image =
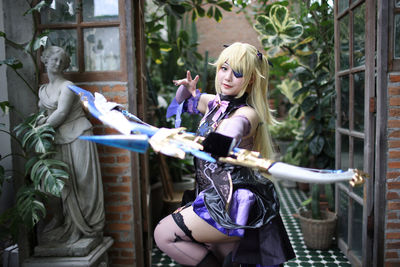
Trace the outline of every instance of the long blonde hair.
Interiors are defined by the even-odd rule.
[[[243,74],[244,84],[243,88],[239,94],[235,97],[240,98],[246,91],[249,95],[248,100],[248,104],[254,108],[260,120],[260,123],[257,130],[253,149],[260,152],[263,157],[268,158],[272,158],[274,153],[272,143],[271,137],[267,126],[276,123],[271,110],[268,104],[268,86],[269,66],[267,58],[263,55],[251,44],[235,42],[223,50],[216,62],[212,65],[216,66],[216,71],[218,72],[222,65],[227,61],[232,69]],[[220,85],[216,74],[215,82],[215,86],[217,93],[221,93]]]

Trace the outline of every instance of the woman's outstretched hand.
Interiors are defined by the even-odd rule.
[[[194,96],[196,95],[196,85],[199,79],[199,75],[196,75],[194,79],[193,80],[190,71],[187,71],[187,73],[186,78],[178,80],[173,80],[173,83],[177,86],[184,85],[190,93]]]

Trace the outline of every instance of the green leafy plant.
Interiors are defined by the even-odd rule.
[[[328,21],[333,17],[332,8],[325,1],[312,3],[308,2],[297,4],[299,14],[297,22],[290,18],[289,9],[280,2],[270,5],[267,10],[270,15],[267,20],[262,14],[255,27],[260,33],[261,40],[273,40],[262,42],[266,50],[272,49],[279,49],[279,53],[272,54],[271,61],[279,63],[274,68],[281,69],[274,74],[283,75],[289,80],[276,85],[277,89],[286,96],[290,104],[290,115],[303,122],[304,127],[297,132],[296,138],[288,152],[294,155],[301,154],[301,160],[300,165],[321,168],[333,168],[334,156],[334,124],[335,118],[333,104],[335,93],[334,87],[333,48],[333,37],[327,35],[333,32],[333,23]],[[274,38],[270,36],[276,36],[285,31],[288,34],[282,34],[285,38]],[[300,84],[295,85],[290,80],[297,80]]]
[[[331,184],[327,184],[323,185],[324,191],[324,200],[321,196],[321,185],[317,184],[313,184],[311,187],[311,195],[309,198],[302,202],[302,207],[304,207],[310,210],[311,210],[312,218],[317,220],[321,220],[322,219],[321,214],[321,201],[326,201],[328,210],[333,211],[334,211],[335,207],[334,202],[334,194],[333,185]]]
[[[19,59],[14,58],[0,59],[0,66],[5,65],[12,69],[15,73],[24,83],[28,89],[32,92],[35,97],[37,97],[37,86],[39,79],[39,67],[37,63],[37,52],[41,47],[45,47],[47,42],[48,38],[49,31],[44,31],[38,35],[37,30],[38,29],[34,29],[34,33],[30,41],[26,43],[20,44],[13,41],[7,37],[6,33],[0,31],[0,37],[4,38],[5,42],[9,45],[28,55],[32,62],[35,69],[35,82],[33,87],[20,72],[24,65]],[[25,14],[30,14],[29,12]]]
[[[300,128],[302,123],[298,120],[288,115],[285,119],[276,124],[270,126],[269,129],[272,137],[275,139],[283,141],[293,141],[296,136],[296,130]]]
[[[269,11],[269,15],[260,15],[255,18],[257,22],[254,26],[255,30],[260,34],[259,38],[260,38],[262,44],[266,49],[269,57],[274,57],[280,53],[283,47],[286,47],[290,44],[295,43],[298,39],[303,33],[303,26],[297,23],[294,18],[290,17],[288,9],[284,6],[276,4],[278,5],[272,5]]]
[[[7,157],[21,157],[25,163],[23,172],[16,168],[12,170],[6,169],[0,165],[0,194],[5,182],[21,181],[22,185],[17,190],[16,197],[16,201],[13,206],[0,215],[0,240],[12,238],[16,242],[21,225],[31,230],[38,221],[46,215],[46,210],[44,204],[46,196],[50,195],[60,196],[62,190],[65,182],[69,177],[67,166],[65,163],[54,158],[55,150],[53,144],[55,130],[50,125],[39,125],[39,121],[44,115],[40,112],[32,115],[26,116],[20,114],[16,109],[17,105],[13,104],[3,100],[0,104],[3,113],[14,112],[19,115],[22,122],[11,131],[1,126],[0,132],[9,135],[19,148],[18,151],[7,155],[1,155],[0,159],[0,163]],[[0,37],[4,39],[6,44],[25,54],[31,60],[34,70],[35,80],[32,82],[25,78],[21,69],[25,67],[23,62],[16,58],[12,58],[0,59],[0,66],[5,65],[14,71],[34,96],[38,98],[39,67],[37,61],[39,49],[47,44],[49,32],[45,30],[41,32],[37,29],[36,21],[34,17],[35,13],[40,12],[43,7],[50,5],[52,1],[42,0],[44,1],[27,1],[29,8],[22,16],[31,15],[34,22],[32,36],[28,42],[24,43],[17,43],[7,37],[5,32],[0,31]]]
[[[295,95],[300,95],[307,91],[308,95],[304,99],[300,106],[305,115],[305,129],[298,142],[301,147],[307,148],[309,159],[308,165],[313,167],[322,168],[334,168],[334,146],[335,120],[334,101],[335,97],[334,78],[334,68],[333,19],[333,9],[326,0],[319,2],[307,2],[299,7],[303,14],[301,17],[303,22],[307,27],[305,34],[305,39],[310,41],[300,46],[308,46],[307,51],[312,51],[313,53],[300,56],[304,64],[296,70],[295,77],[302,81],[302,87],[297,91]],[[320,204],[321,188],[324,188],[326,198],[328,202],[329,210],[334,211],[334,189],[332,184],[328,184],[323,187],[316,185],[311,186],[311,204],[312,217],[316,219],[320,218]]]
[[[9,156],[19,156],[24,158],[26,162],[24,169],[24,173],[17,172],[12,170],[7,170],[7,172],[13,172],[15,177],[21,174],[24,178],[24,185],[18,189],[15,205],[0,215],[0,237],[5,238],[10,234],[15,241],[18,235],[18,228],[23,225],[30,229],[42,218],[46,215],[46,210],[44,204],[47,193],[59,197],[66,181],[69,177],[68,170],[68,166],[63,162],[54,158],[55,152],[53,143],[55,131],[50,125],[38,125],[39,120],[44,116],[41,111],[28,117],[11,132],[4,130],[1,131],[10,135],[20,145],[22,154],[12,154],[2,157],[0,161]],[[11,176],[6,176],[6,171],[2,166],[0,173],[0,192],[4,182],[12,179]]]
[[[177,64],[182,66],[193,61],[187,60],[193,55],[197,56],[195,52],[198,43],[189,40],[190,36],[188,25],[194,32],[191,22],[195,22],[200,17],[214,18],[218,23],[222,18],[221,8],[226,11],[231,11],[232,5],[229,1],[219,0],[220,1],[210,0],[167,0],[165,1],[157,0],[147,4],[146,12],[145,33],[146,31],[147,54],[152,60],[155,64],[160,64],[164,61],[167,54],[174,50],[179,53],[172,53],[179,56],[173,64]],[[179,20],[182,24],[181,30],[177,33],[176,20]],[[190,15],[190,24],[188,19]],[[170,60],[168,63],[171,64]]]
[[[269,56],[274,66],[271,70],[272,81],[277,79],[279,82],[272,82],[278,92],[284,95],[289,107],[288,112],[291,117],[301,121],[301,127],[294,131],[296,135],[283,157],[284,161],[302,166],[322,169],[334,167],[334,146],[335,120],[334,101],[335,97],[334,74],[333,9],[326,0],[320,1],[313,1],[309,0],[297,2],[291,1],[283,1],[272,4],[259,0],[264,10],[257,10],[256,15],[257,23],[254,28],[259,32],[261,41]],[[310,204],[314,211],[314,216],[318,217],[317,211],[319,204],[320,186],[312,186]],[[297,80],[301,85],[292,86],[290,81],[280,82],[284,79]],[[290,8],[294,8],[297,15],[296,20],[290,18]],[[331,193],[332,185],[327,185],[325,195],[334,197]]]

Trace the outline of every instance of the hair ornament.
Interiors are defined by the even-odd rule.
[[[259,60],[262,60],[263,55],[258,49],[257,51],[257,56]]]
[[[258,49],[257,51],[257,58],[261,61],[262,61],[263,55]],[[271,65],[269,66],[273,67],[273,64],[268,60],[267,59],[268,65]],[[223,47],[226,48],[230,46],[229,44],[224,44]]]

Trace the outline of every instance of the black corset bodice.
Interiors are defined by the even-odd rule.
[[[200,192],[208,188],[213,185],[223,199],[227,201],[229,197],[231,188],[230,189],[231,180],[230,176],[227,171],[223,169],[221,164],[209,162],[196,158],[195,157],[196,177],[196,191]],[[246,92],[241,98],[235,98],[231,96],[220,96],[221,101],[214,101],[212,106],[209,108],[209,112],[205,115],[201,122],[196,134],[202,136],[207,136],[210,132],[214,132],[222,120],[229,117],[229,115],[239,108],[246,105],[247,96]],[[222,105],[226,106],[223,112],[219,111]],[[218,114],[218,112],[222,113],[216,118],[215,114]]]

